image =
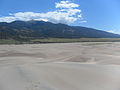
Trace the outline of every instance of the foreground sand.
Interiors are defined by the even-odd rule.
[[[47,44],[15,45],[0,45],[0,90],[120,90],[120,43],[116,42],[102,43],[91,42],[87,43],[65,43]]]

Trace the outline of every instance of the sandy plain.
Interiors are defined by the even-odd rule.
[[[118,42],[85,42],[83,43],[67,43],[35,44],[13,45],[0,45],[0,90],[120,90],[120,43]]]

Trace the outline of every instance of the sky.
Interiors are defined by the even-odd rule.
[[[9,22],[7,23],[17,20],[21,20],[25,21],[34,20],[42,20],[47,22],[48,21],[54,23],[62,23],[70,25],[88,27],[97,29],[120,34],[120,0],[0,0],[0,22]]]

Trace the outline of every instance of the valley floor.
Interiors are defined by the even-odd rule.
[[[120,90],[120,42],[83,42],[81,43],[61,43],[39,44],[33,44],[13,45],[0,45],[0,90]]]

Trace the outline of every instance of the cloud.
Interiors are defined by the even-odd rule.
[[[111,30],[109,31],[106,32],[115,33],[114,31]]]
[[[16,20],[29,21],[29,20],[48,21],[54,23],[60,23],[69,24],[73,23],[78,20],[82,20],[83,16],[82,18],[81,10],[77,8],[80,6],[80,5],[73,3],[69,1],[60,1],[59,3],[55,3],[56,10],[55,11],[51,11],[44,13],[27,12],[21,12],[13,13],[11,14],[10,12],[9,16],[1,17],[0,18],[0,22],[11,22]],[[85,21],[80,21],[83,22]]]
[[[83,21],[78,22],[80,23],[87,23],[87,21],[83,20]]]
[[[120,30],[109,30],[107,32],[116,34],[120,34],[120,31],[119,33]]]
[[[75,8],[80,6],[80,5],[73,3],[72,3],[69,1],[61,1],[60,3],[56,3],[56,8]]]
[[[6,16],[8,17],[0,17],[0,22],[11,22],[16,20],[15,17],[11,16]]]

